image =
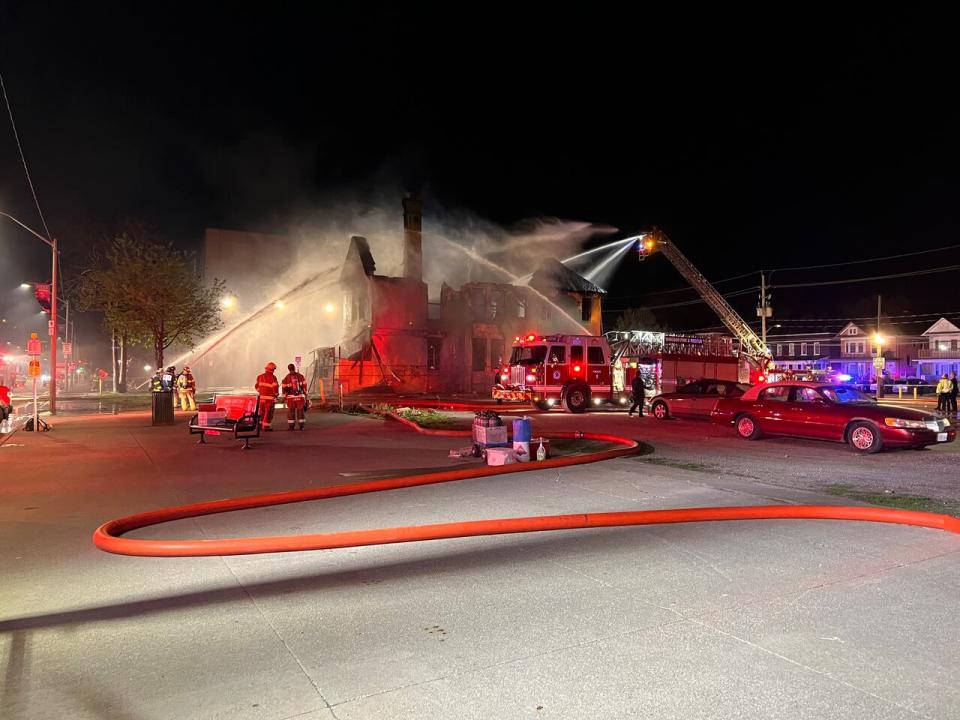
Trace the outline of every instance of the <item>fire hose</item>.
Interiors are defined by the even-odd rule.
[[[493,519],[315,534],[228,538],[213,540],[141,539],[122,537],[130,531],[182,519],[235,511],[421,486],[475,478],[592,463],[637,453],[640,444],[631,439],[609,434],[578,432],[556,432],[542,435],[550,439],[582,439],[608,442],[618,447],[585,454],[491,467],[462,468],[321,488],[224,499],[153,510],[108,521],[94,531],[93,542],[100,550],[123,555],[158,557],[218,556],[306,551],[479,536],[591,528],[724,521],[795,519],[844,520],[910,525],[960,533],[960,518],[942,514],[864,506],[798,505],[711,507],[556,515]],[[390,417],[427,435],[470,436],[468,431],[426,429],[392,413]]]

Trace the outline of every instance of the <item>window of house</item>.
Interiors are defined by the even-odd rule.
[[[583,297],[581,301],[581,321],[589,321],[592,315],[593,301],[592,297]]]
[[[801,343],[800,346],[800,355],[804,357],[807,353],[807,344],[805,343]]]
[[[862,355],[865,351],[865,343],[858,343],[858,353]]]
[[[489,318],[492,320],[496,320],[498,316],[498,301],[499,301],[497,293],[491,293],[489,300]]]
[[[777,343],[776,348],[776,354],[778,357],[782,355],[782,345]]]
[[[848,335],[854,336],[858,334],[858,328],[854,327],[851,327],[848,331]]]
[[[820,355],[820,343],[818,342],[814,342],[813,345],[813,353],[816,357]]]
[[[517,300],[517,318],[526,318],[526,298],[518,297]]]
[[[491,366],[496,362],[498,367],[502,366],[505,360],[504,351],[504,341],[500,339],[490,339],[490,360]]]
[[[597,346],[592,346],[587,348],[588,365],[603,365],[605,362],[602,348]]]
[[[578,363],[583,363],[584,357],[583,346],[579,345],[574,345],[570,347],[570,356],[571,362]]]
[[[789,356],[793,357],[795,352],[795,344],[793,343],[789,343],[788,346],[788,352]]]
[[[482,371],[486,369],[486,362],[487,340],[484,338],[473,338],[472,343],[472,369],[475,371]]]
[[[442,339],[437,338],[435,339],[428,339],[427,348],[427,365],[429,370],[437,370],[440,366],[440,357],[442,345]]]

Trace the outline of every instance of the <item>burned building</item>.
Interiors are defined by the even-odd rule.
[[[487,392],[491,387],[496,369],[508,358],[513,340],[517,335],[569,332],[600,335],[603,290],[552,258],[531,275],[528,285],[473,281],[456,289],[443,282],[438,302],[428,302],[428,288],[422,277],[421,203],[414,197],[403,200],[404,236],[402,277],[376,275],[376,264],[365,237],[352,236],[340,276],[344,336],[338,345],[314,350],[313,382],[318,393],[370,391],[377,389],[401,392]]]

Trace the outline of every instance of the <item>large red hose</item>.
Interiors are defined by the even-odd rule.
[[[128,516],[106,522],[95,530],[92,540],[99,549],[117,554],[160,557],[215,556],[315,550],[475,536],[583,528],[713,521],[773,519],[820,519],[880,522],[913,525],[960,533],[960,518],[930,513],[869,507],[806,505],[695,508],[544,516],[484,520],[307,535],[232,538],[217,540],[149,540],[120,537],[132,530],[175,520],[226,512],[454,481],[464,479],[583,464],[635,453],[640,445],[635,441],[614,435],[572,432],[555,432],[543,436],[552,439],[586,439],[610,442],[620,447],[588,454],[494,467],[464,468],[323,488],[226,499],[162,509]],[[402,418],[391,416],[427,435],[468,436],[468,432],[422,428]]]

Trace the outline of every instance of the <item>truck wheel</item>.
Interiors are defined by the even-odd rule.
[[[656,401],[651,408],[651,412],[654,417],[659,420],[665,420],[669,418],[669,409],[666,403],[662,401]]]
[[[849,444],[855,451],[866,454],[876,453],[882,449],[882,439],[879,431],[873,424],[861,421],[854,423],[848,428],[847,435],[847,440]]]
[[[757,421],[752,415],[744,414],[737,417],[734,423],[738,435],[742,438],[750,440],[757,440],[761,435],[761,431]]]
[[[577,383],[568,387],[563,398],[564,405],[568,412],[575,413],[583,413],[588,409],[590,401],[590,391],[588,386],[583,383]]]

